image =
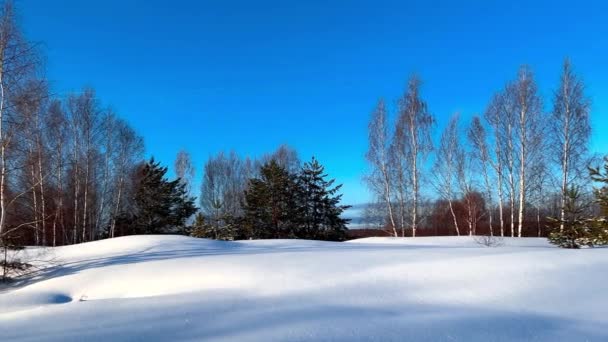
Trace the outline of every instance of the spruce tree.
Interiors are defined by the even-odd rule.
[[[194,205],[194,198],[188,196],[185,184],[179,178],[170,182],[166,177],[167,169],[152,159],[142,166],[138,174],[138,181],[133,199],[134,207],[134,212],[129,214],[123,214],[120,221],[121,224],[130,226],[130,231],[135,234],[184,234],[186,229],[186,220],[195,213],[197,209]]]
[[[245,215],[244,221],[245,227],[245,237],[252,238],[293,238],[297,237],[294,230],[297,217],[297,207],[295,202],[296,184],[294,177],[285,168],[281,166],[274,159],[261,166],[259,178],[251,179],[248,188],[245,192],[245,203],[244,207]]]
[[[585,215],[589,206],[582,201],[581,195],[579,190],[575,188],[571,188],[566,193],[565,207],[563,208],[564,215],[560,218],[551,218],[552,226],[552,230],[548,237],[549,242],[563,248],[579,248],[583,245],[590,245],[593,238],[591,219]]]
[[[339,205],[342,195],[338,193],[343,185],[338,185],[334,186],[335,179],[326,180],[327,176],[323,166],[313,157],[310,162],[305,163],[298,176],[298,189],[299,221],[299,237],[310,239],[343,240],[346,235],[348,220],[341,217],[341,215],[349,206]]]
[[[592,246],[604,245],[608,244],[608,157],[604,157],[604,167],[590,168],[591,179],[604,185],[595,190],[595,198],[600,210],[600,216],[596,217],[585,217],[584,213],[590,205],[583,203],[577,189],[570,189],[567,193],[567,199],[564,209],[565,214],[564,219],[551,219],[554,223],[554,230],[550,233],[549,238],[550,242],[564,248],[578,248],[583,245]]]
[[[593,243],[596,245],[604,245],[608,244],[608,155],[604,159],[604,165],[601,170],[599,167],[590,169],[591,176],[593,180],[604,185],[595,190],[596,201],[600,209],[600,216],[594,219],[593,226]]]

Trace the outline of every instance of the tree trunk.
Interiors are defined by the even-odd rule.
[[[460,232],[458,223],[457,218],[455,212],[453,208],[453,204],[451,199],[448,199],[449,208],[453,219],[457,235],[458,236],[460,236]]]
[[[6,219],[6,153],[6,145],[7,145],[5,128],[4,123],[4,107],[5,99],[3,79],[3,63],[0,63],[0,239],[2,239],[4,231]],[[1,44],[0,46],[0,54],[2,60],[5,53],[4,52]]]

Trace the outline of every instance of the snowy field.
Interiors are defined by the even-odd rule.
[[[0,341],[362,341],[608,341],[608,249],[562,250],[548,245],[545,239],[507,239],[504,246],[493,248],[482,247],[467,237],[399,239],[373,238],[341,243],[293,240],[273,240],[222,242],[174,236],[133,236],[52,249],[40,257],[60,263],[61,267],[48,270],[36,279],[0,292]]]

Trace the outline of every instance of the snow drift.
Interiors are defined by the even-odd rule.
[[[0,336],[7,341],[142,341],[169,340],[210,341],[496,341],[534,340],[539,341],[608,341],[608,293],[604,290],[608,280],[608,249],[564,250],[549,246],[544,239],[506,239],[503,247],[485,248],[468,237],[398,238],[370,238],[341,243],[294,240],[266,240],[225,242],[174,236],[133,236],[50,249],[46,253],[62,266],[47,269],[35,278],[0,293]]]

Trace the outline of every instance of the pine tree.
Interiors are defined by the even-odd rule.
[[[345,238],[348,220],[341,217],[341,214],[351,206],[339,205],[342,195],[338,193],[342,185],[334,186],[335,179],[326,180],[327,174],[325,174],[324,168],[313,156],[312,160],[304,165],[298,176],[298,189],[299,221],[298,237],[302,238],[311,239],[342,240]]]
[[[297,216],[297,208],[294,195],[296,187],[294,176],[289,173],[285,168],[281,166],[274,159],[261,166],[259,178],[251,179],[248,188],[245,192],[245,203],[244,207],[245,215],[244,221],[245,227],[245,237],[250,238],[295,238],[296,235],[294,230]]]
[[[186,220],[195,213],[197,209],[194,205],[194,198],[188,196],[185,184],[178,179],[170,181],[166,178],[167,168],[162,166],[152,158],[141,169],[138,175],[139,179],[133,200],[134,204],[134,214],[123,214],[120,219],[121,226],[130,226],[133,234],[152,234],[185,233]]]

